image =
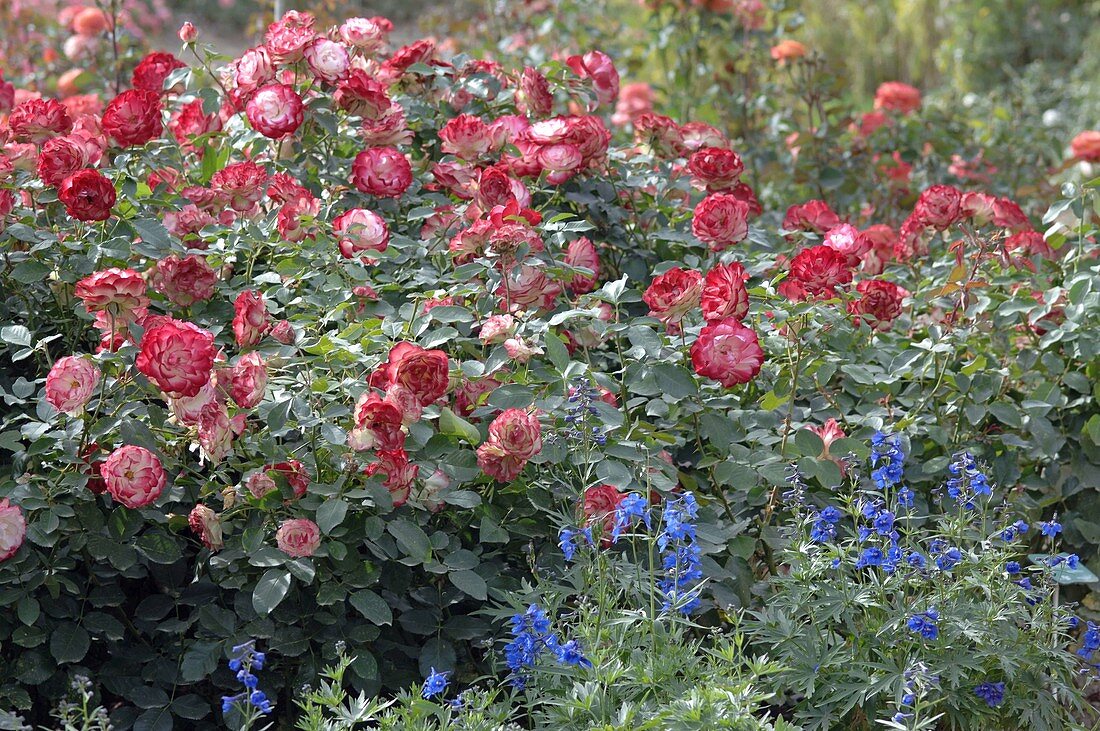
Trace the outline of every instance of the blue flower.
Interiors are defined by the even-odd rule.
[[[884,558],[884,554],[881,548],[874,546],[863,549],[856,563],[856,568],[862,568],[872,566],[878,566],[882,565]]]
[[[274,707],[264,692],[258,689],[259,678],[252,671],[262,670],[266,660],[266,655],[255,650],[255,640],[250,640],[232,648],[232,654],[227,665],[245,689],[234,696],[222,696],[222,713],[227,715],[237,703],[248,703],[264,714],[272,712]]]
[[[647,528],[651,528],[651,519],[647,500],[638,493],[630,493],[621,500],[614,513],[614,521],[611,533],[612,543],[616,542],[624,529],[628,527],[636,520],[641,520]]]
[[[1072,570],[1078,568],[1080,564],[1080,560],[1078,554],[1070,554],[1065,559],[1067,567]]]
[[[555,654],[558,660],[563,664],[591,668],[592,664],[582,653],[579,643],[574,639],[560,645],[555,648]]]
[[[990,708],[994,708],[1000,705],[1004,699],[1005,686],[1004,682],[997,682],[993,683],[986,681],[976,686],[974,692],[978,697],[985,701]]]
[[[1021,564],[1016,561],[1010,561],[1005,564],[1005,569],[1008,574],[1013,575],[1019,574],[1021,570]]]
[[[1055,520],[1052,520],[1048,522],[1042,522],[1039,524],[1042,535],[1048,537],[1052,538],[1058,535],[1062,530],[1061,524]]]
[[[821,520],[831,524],[836,524],[842,519],[842,513],[836,506],[828,506],[819,511],[818,518]]]
[[[935,640],[938,636],[939,630],[937,624],[939,616],[935,610],[929,610],[923,613],[911,615],[907,622],[907,625],[910,631],[923,637],[928,640]]]
[[[876,515],[873,521],[874,529],[881,535],[889,535],[893,529],[895,517],[893,513],[889,511],[883,510]]]
[[[433,667],[430,667],[430,673],[425,681],[422,692],[422,697],[428,699],[444,693],[448,685],[447,672],[437,673]]]
[[[948,549],[936,558],[936,564],[938,568],[944,571],[948,571],[952,569],[961,562],[962,558],[961,550],[953,547]]]
[[[559,541],[558,545],[561,549],[566,561],[572,561],[576,552],[576,547],[573,541],[578,532],[568,527],[562,527],[559,532]]]

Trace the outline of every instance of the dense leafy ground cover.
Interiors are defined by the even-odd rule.
[[[8,9],[25,34],[5,46],[0,163],[2,371],[0,510],[0,705],[43,724],[80,675],[117,728],[253,726],[348,728],[372,718],[384,728],[863,728],[1067,728],[1090,723],[1088,684],[1100,633],[1092,624],[1100,479],[1097,198],[1100,131],[1063,136],[933,98],[900,81],[881,85],[869,110],[840,99],[826,60],[787,35],[790,18],[752,1],[653,7],[655,85],[622,78],[612,54],[571,47],[572,10],[562,4],[491,53],[469,56],[427,38],[393,50],[385,18],[355,18],[329,28],[293,10],[240,58],[220,58],[185,24],[178,54],[148,51],[137,6]],[[738,57],[716,62],[716,41],[736,30]]]

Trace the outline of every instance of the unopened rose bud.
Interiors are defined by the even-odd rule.
[[[178,32],[178,36],[181,42],[188,44],[194,43],[197,38],[197,31],[194,25],[189,21],[182,24]]]

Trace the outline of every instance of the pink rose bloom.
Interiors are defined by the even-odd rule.
[[[59,136],[47,140],[43,145],[37,161],[37,173],[39,178],[48,185],[57,187],[67,177],[88,166],[90,162],[81,141],[71,136]]]
[[[545,353],[542,349],[527,340],[523,338],[512,337],[505,340],[503,344],[507,353],[512,360],[519,363],[527,363],[532,356]]]
[[[605,106],[614,103],[618,97],[620,85],[619,75],[610,57],[600,51],[594,50],[581,56],[577,55],[567,58],[566,63],[579,77],[591,79],[599,104]]]
[[[396,198],[403,194],[412,183],[412,170],[407,158],[396,149],[391,147],[374,147],[361,151],[353,161],[351,182],[361,192],[378,197]]]
[[[74,414],[80,411],[91,397],[101,378],[100,370],[90,359],[79,356],[67,356],[57,360],[47,376],[45,386],[45,400],[59,411]]]
[[[195,427],[200,421],[202,409],[208,404],[223,398],[216,387],[216,376],[212,376],[208,382],[204,384],[195,396],[187,397],[168,398],[169,404],[176,419],[182,424]]]
[[[506,314],[490,316],[481,327],[479,338],[484,345],[497,344],[502,343],[514,334],[516,327],[515,321],[512,315]]]
[[[712,126],[702,122],[688,122],[680,127],[681,137],[686,149],[693,152],[705,147],[722,148],[728,146],[729,142],[723,133]]]
[[[731,188],[737,183],[744,170],[744,165],[739,155],[731,150],[715,147],[703,147],[693,153],[688,160],[687,168],[693,177],[693,183],[709,191],[719,191]]]
[[[894,320],[902,313],[902,301],[909,295],[908,291],[891,282],[883,280],[861,280],[856,287],[856,292],[860,295],[859,299],[848,302],[848,311],[853,315],[857,327],[861,320],[869,325],[873,330],[885,331],[890,329]]]
[[[485,155],[496,146],[489,127],[481,118],[467,114],[462,114],[449,120],[442,128],[438,134],[442,142],[441,148],[443,152],[451,154],[465,160],[475,160]]]
[[[317,36],[314,28],[315,18],[308,13],[290,10],[280,19],[269,25],[264,38],[264,44],[274,61],[281,64],[290,64],[303,58],[304,50]]]
[[[522,409],[511,408],[504,411],[495,418],[488,430],[488,441],[496,443],[510,456],[526,460],[539,454],[542,445],[540,424],[537,415]]]
[[[551,113],[553,106],[553,97],[547,80],[543,74],[533,67],[524,67],[520,80],[516,98],[517,109],[533,117],[546,117]]]
[[[823,450],[820,456],[822,458],[831,458],[829,451],[830,446],[837,440],[846,437],[845,433],[838,422],[835,418],[830,418],[822,426],[810,426],[809,430],[818,435],[821,439],[823,443]]]
[[[398,383],[394,383],[387,388],[384,399],[395,406],[401,414],[401,422],[406,426],[419,420],[421,416],[423,407],[418,394],[411,389]]]
[[[127,445],[114,450],[100,466],[101,474],[106,483],[106,488],[116,502],[133,509],[144,507],[153,503],[162,493],[166,484],[166,476],[159,460],[154,453],[142,447],[134,445]]]
[[[701,272],[674,267],[654,278],[643,295],[643,300],[650,308],[649,316],[658,318],[672,330],[678,331],[680,322],[685,315],[699,305],[703,286],[703,278]]]
[[[908,114],[920,108],[921,104],[921,92],[913,86],[900,82],[885,82],[878,87],[875,95],[874,104],[875,109],[885,109],[898,112],[902,114]]]
[[[223,403],[212,402],[202,408],[198,425],[198,431],[200,451],[202,458],[214,464],[221,462],[231,452],[233,439],[243,433],[245,425],[245,415],[239,414],[230,418],[226,407]]]
[[[449,360],[445,352],[438,350],[429,350],[408,342],[400,342],[391,349],[386,363],[380,365],[378,371],[372,375],[371,385],[386,389],[393,384],[399,384],[416,394],[422,406],[428,406],[435,402],[445,394],[449,386]]]
[[[709,323],[704,327],[690,349],[691,362],[697,374],[718,381],[723,387],[728,388],[751,381],[760,371],[765,358],[755,331],[732,318]]]
[[[750,213],[750,206],[732,194],[716,193],[707,196],[695,207],[692,223],[692,233],[701,241],[709,245],[711,251],[721,251],[731,245],[744,240],[748,234],[748,220]]]
[[[312,520],[303,519],[288,519],[281,524],[276,533],[276,541],[279,549],[288,555],[295,558],[312,556],[320,545],[320,532],[318,527]]]
[[[1071,154],[1074,158],[1085,162],[1096,163],[1100,163],[1100,130],[1087,130],[1079,133],[1070,141],[1070,150]]]
[[[8,118],[8,128],[14,141],[18,142],[41,143],[53,136],[69,133],[72,129],[73,122],[63,104],[54,99],[45,100],[35,98],[24,101],[13,108]]]
[[[17,505],[11,504],[7,497],[0,501],[0,561],[5,561],[13,557],[24,542],[26,531],[26,524],[22,509]]]
[[[584,162],[584,157],[579,147],[569,143],[547,145],[539,148],[535,158],[539,166],[548,173],[547,180],[550,184],[557,185],[565,182],[570,179],[577,170],[581,168]]]
[[[232,66],[236,88],[243,92],[249,93],[275,78],[274,66],[267,50],[262,47],[257,47],[245,51],[241,56]]]
[[[163,317],[158,323],[145,330],[135,364],[138,370],[169,396],[175,398],[196,396],[209,381],[215,356],[214,335],[190,323]]]
[[[740,321],[749,313],[749,297],[745,283],[749,276],[740,263],[733,262],[729,264],[719,264],[709,271],[705,277],[701,297],[702,311],[707,322],[731,318]]]
[[[569,289],[575,294],[584,294],[592,291],[597,286],[600,270],[599,258],[594,244],[585,236],[572,241],[568,246],[564,258],[564,263],[572,267],[582,268],[590,270],[592,274],[575,273],[568,283]]]
[[[325,38],[318,38],[306,47],[304,54],[307,64],[310,70],[318,80],[330,83],[336,83],[347,76],[350,66],[350,57],[346,48],[341,44]]]
[[[265,136],[274,139],[280,139],[294,133],[303,122],[304,110],[302,99],[292,87],[284,84],[273,84],[260,88],[246,104],[246,115],[252,127]]]
[[[341,255],[349,259],[368,251],[386,251],[389,240],[389,230],[387,224],[378,214],[366,209],[354,208],[338,216],[333,222],[334,232],[341,237],[338,244]],[[362,257],[364,263],[375,263],[368,257]]]
[[[210,214],[193,204],[183,205],[178,211],[172,211],[165,214],[163,223],[169,232],[181,239],[192,237],[208,225],[215,223],[215,219]]]
[[[265,392],[268,378],[266,363],[261,355],[255,350],[240,357],[237,362],[232,368],[230,376],[230,396],[239,407],[246,409],[252,408],[259,404]]]
[[[407,453],[402,449],[396,450],[383,450],[378,452],[379,461],[369,464],[364,471],[369,477],[380,473],[386,476],[383,484],[390,493],[395,508],[405,504],[411,492],[411,485],[419,470],[418,466],[409,463]]]
[[[959,220],[961,213],[962,193],[955,187],[944,185],[933,185],[922,192],[914,208],[913,216],[920,224],[942,230],[946,229]]]
[[[208,549],[215,551],[222,549],[224,545],[221,523],[217,514],[207,506],[198,503],[190,512],[188,518],[188,524],[191,529]]]
[[[180,27],[177,33],[179,40],[183,43],[188,44],[193,43],[197,40],[198,34],[197,30],[191,21],[185,21]]]
[[[402,427],[404,422],[402,409],[392,401],[379,396],[376,392],[368,390],[359,397],[354,410],[355,426],[349,433],[347,445],[356,451],[363,451],[368,449],[385,450],[403,449],[406,437]]]
[[[181,307],[187,307],[198,301],[208,300],[213,296],[218,279],[218,275],[202,256],[192,254],[181,258],[174,253],[163,259],[158,261],[152,271],[151,282],[153,289],[166,297],[174,304]]]
[[[76,283],[75,292],[76,296],[81,299],[89,312],[103,311],[112,315],[121,322],[128,322],[143,308],[148,307],[149,301],[146,291],[146,283],[141,274],[131,269],[110,268],[93,273]]]
[[[637,82],[623,85],[620,90],[615,112],[611,118],[613,123],[619,126],[634,122],[640,115],[654,111],[654,93],[652,87],[646,82]]]
[[[262,293],[246,290],[238,295],[234,304],[234,317],[232,323],[232,328],[237,342],[240,347],[244,348],[256,345],[262,337],[270,328],[270,317],[266,309]]]
[[[161,98],[159,93],[132,89],[121,93],[109,102],[101,118],[102,129],[107,136],[114,139],[121,147],[140,146],[159,136],[163,130],[161,114]]]
[[[787,231],[806,231],[818,233],[823,233],[841,223],[839,216],[823,201],[814,199],[802,204],[789,206],[782,224],[783,229]]]
[[[855,268],[859,266],[863,257],[872,247],[871,241],[860,231],[850,224],[844,223],[829,230],[824,236],[823,241],[824,245],[828,246],[841,255],[845,256],[849,267]]]
[[[228,197],[230,207],[237,212],[247,212],[264,196],[269,177],[265,168],[250,160],[231,164],[213,174],[210,181],[210,189]]]
[[[388,34],[394,27],[388,19],[382,17],[364,18],[358,17],[348,19],[340,26],[339,31],[340,38],[346,43],[365,54],[373,54],[384,50],[388,41]]]

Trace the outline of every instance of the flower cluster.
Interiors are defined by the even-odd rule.
[[[222,697],[222,714],[229,714],[234,707],[242,708],[242,714],[247,709],[252,709],[261,714],[268,714],[273,711],[274,706],[263,691],[258,688],[259,680],[255,672],[263,669],[266,659],[266,654],[256,650],[254,639],[232,648],[232,655],[227,665],[230,671],[234,672],[236,679],[244,687],[243,691],[235,695]]]
[[[511,620],[511,629],[512,639],[504,648],[505,661],[511,672],[509,679],[512,685],[520,690],[527,686],[530,670],[534,668],[546,651],[550,651],[559,663],[569,666],[592,667],[591,663],[583,654],[577,640],[570,640],[563,643],[551,629],[551,622],[545,611],[533,603],[524,613],[516,613]]]
[[[948,496],[967,510],[974,510],[977,506],[977,502],[980,496],[987,497],[992,496],[992,487],[986,475],[980,470],[974,457],[968,452],[957,453],[948,468],[951,476],[947,481],[945,486]]]

